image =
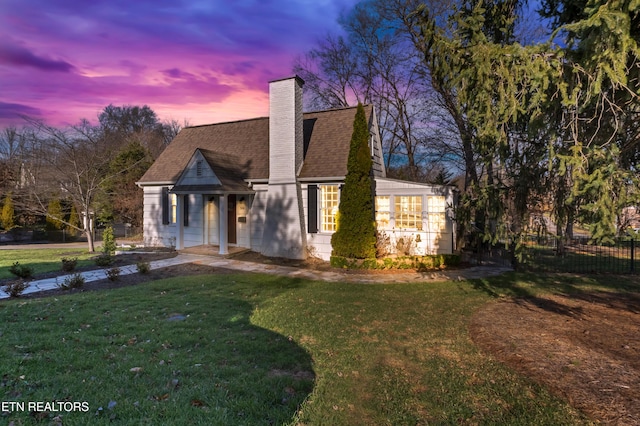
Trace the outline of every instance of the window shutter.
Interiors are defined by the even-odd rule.
[[[184,195],[183,200],[183,224],[186,228],[187,227],[189,226],[189,195]]]
[[[308,233],[318,233],[318,220],[317,216],[318,210],[318,185],[308,185],[307,191],[308,193],[308,209],[307,207],[308,215]]]
[[[161,202],[162,206],[162,222],[165,226],[169,224],[169,191],[167,187],[163,187],[162,190],[162,198]]]

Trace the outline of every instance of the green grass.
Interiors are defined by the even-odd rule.
[[[94,264],[90,259],[96,256],[96,253],[90,253],[85,249],[64,248],[62,249],[30,249],[8,250],[0,250],[0,279],[5,279],[14,277],[9,271],[9,267],[17,261],[22,265],[33,267],[34,274],[49,273],[47,272],[61,271],[62,266],[61,260],[63,257],[70,258],[78,257],[77,269]]]
[[[104,424],[150,424],[256,425],[265,424],[355,425],[453,424],[561,425],[588,424],[587,420],[564,402],[550,395],[546,390],[479,351],[470,338],[467,330],[472,313],[495,297],[595,289],[622,291],[633,289],[633,280],[611,290],[604,279],[514,274],[469,282],[392,285],[337,284],[252,274],[213,275],[168,279],[122,289],[22,301],[8,300],[0,303],[0,401],[87,401],[89,412],[53,413],[45,416],[48,423],[59,413],[65,425]],[[2,420],[19,424],[43,424],[27,413],[13,412]]]

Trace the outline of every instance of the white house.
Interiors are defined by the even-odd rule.
[[[173,246],[177,249],[201,245],[218,246],[220,254],[227,254],[230,246],[245,247],[268,256],[302,259],[311,254],[327,260],[331,254],[331,236],[335,229],[341,187],[347,172],[347,161],[356,108],[347,108],[308,113],[302,113],[302,79],[294,77],[269,82],[270,117],[184,128],[137,183],[144,191],[144,245]],[[415,254],[452,253],[455,237],[451,211],[454,201],[454,187],[414,183],[386,178],[379,133],[374,107],[366,105],[365,110],[369,125],[378,230],[385,233],[393,248],[401,240]]]

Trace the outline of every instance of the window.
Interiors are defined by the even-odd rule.
[[[395,196],[395,227],[401,229],[415,229],[422,230],[422,196]]]
[[[169,194],[170,210],[170,223],[175,224],[177,219],[177,195],[175,194]]]
[[[381,229],[385,229],[389,228],[390,216],[390,196],[375,196],[375,207],[376,211],[375,218],[377,224],[377,228]]]
[[[432,196],[428,198],[428,227],[429,231],[434,232],[440,232],[445,231],[446,227],[446,220],[445,216],[446,208],[446,202],[444,196]]]
[[[323,232],[336,232],[336,223],[335,218],[339,205],[339,187],[336,185],[320,185],[321,199],[320,208],[321,230]]]

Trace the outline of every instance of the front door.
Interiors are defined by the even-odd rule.
[[[228,196],[228,204],[227,202],[228,208],[228,244],[237,244],[236,223],[237,222],[236,215],[236,195],[232,194]]]

